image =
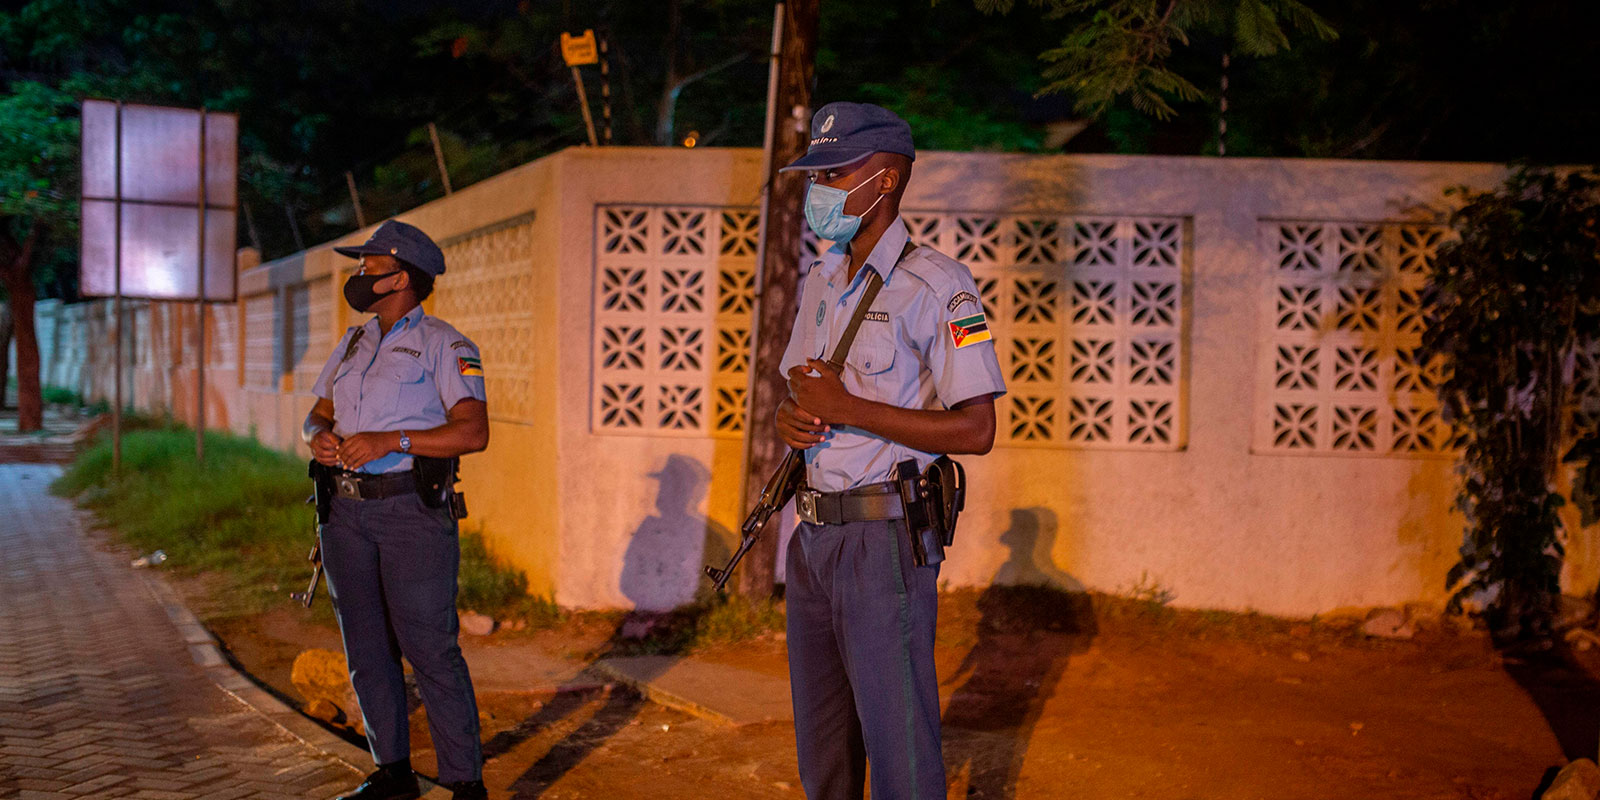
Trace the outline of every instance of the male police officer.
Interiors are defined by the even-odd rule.
[[[489,438],[482,367],[476,345],[443,321],[425,314],[420,306],[445,268],[443,253],[424,231],[394,220],[382,223],[364,245],[334,249],[359,260],[358,272],[343,285],[345,299],[356,311],[376,316],[346,332],[315,383],[318,400],[304,422],[303,435],[318,462],[335,470],[336,492],[321,544],[328,583],[344,640],[351,680],[358,698],[377,770],[343,800],[399,800],[419,797],[419,784],[410,767],[409,727],[401,655],[413,666],[437,754],[439,781],[453,789],[455,798],[484,798],[478,716],[471,679],[457,642],[456,600],[459,556],[456,519],[450,507],[435,508],[424,502],[412,470],[413,456],[452,458],[485,449]]]
[[[817,235],[834,243],[811,267],[802,290],[799,313],[782,363],[792,393],[777,408],[775,426],[784,442],[806,451],[808,507],[836,509],[831,519],[803,519],[788,546],[786,574],[787,635],[800,774],[809,799],[860,798],[869,761],[874,800],[945,797],[934,645],[938,565],[917,566],[905,525],[885,504],[863,500],[893,492],[893,467],[908,458],[924,469],[939,454],[984,454],[991,448],[995,431],[994,398],[1006,391],[973,278],[967,267],[928,247],[912,248],[898,208],[916,156],[909,126],[886,108],[854,103],[831,103],[814,114],[808,153],[783,169],[809,171],[813,177],[804,212]],[[848,325],[872,272],[883,282],[858,331],[841,375],[824,362]]]

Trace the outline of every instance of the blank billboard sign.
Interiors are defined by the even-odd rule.
[[[206,300],[231,302],[236,296],[235,254],[236,236],[237,114],[87,100],[82,107],[82,234],[80,292],[87,297],[115,295],[119,259],[123,297],[172,300],[199,300],[201,256],[203,252]],[[203,219],[205,244],[199,244]]]

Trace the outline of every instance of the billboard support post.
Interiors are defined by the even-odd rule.
[[[198,213],[197,269],[196,382],[196,463],[204,463],[204,434],[206,426],[206,388],[205,379],[206,345],[205,328],[206,320],[207,196],[207,160],[206,150],[207,128],[207,112],[202,106],[199,118],[200,128],[198,162],[200,166],[200,176],[197,209]]]
[[[123,397],[123,354],[122,350],[123,316],[121,257],[122,229],[121,208],[115,210],[113,256],[115,292],[113,302],[114,326],[113,342],[114,378],[112,431],[113,451],[113,476],[120,474]],[[121,197],[122,153],[121,138],[122,104],[119,100],[115,107],[114,169],[116,196]]]

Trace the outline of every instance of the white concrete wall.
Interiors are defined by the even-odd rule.
[[[1456,488],[1447,446],[1401,447],[1399,414],[1426,407],[1425,397],[1397,390],[1396,352],[1413,338],[1395,317],[1409,235],[1429,227],[1449,185],[1493,186],[1504,174],[1498,165],[925,153],[918,160],[904,207],[908,215],[940,228],[930,241],[949,251],[982,237],[984,220],[997,219],[1002,229],[1048,220],[1059,252],[1036,258],[1006,232],[966,259],[997,288],[986,298],[1008,372],[1012,339],[1050,337],[1057,356],[1051,377],[1016,381],[1000,406],[1002,437],[993,454],[965,460],[973,487],[958,539],[941,577],[953,585],[1040,581],[1112,591],[1152,585],[1175,593],[1179,605],[1307,615],[1340,607],[1441,600],[1462,524],[1449,510]],[[484,527],[494,551],[528,572],[535,590],[574,607],[667,607],[693,597],[702,563],[724,557],[739,523],[740,433],[705,419],[685,430],[660,430],[656,419],[618,430],[600,420],[600,386],[628,376],[601,369],[597,338],[609,326],[635,317],[602,308],[600,267],[622,265],[660,272],[681,263],[701,271],[715,302],[718,280],[754,264],[748,255],[678,256],[655,238],[638,258],[608,247],[601,209],[646,209],[657,237],[668,212],[701,209],[709,226],[758,203],[759,152],[575,147],[402,215],[445,243],[450,266],[431,308],[480,342],[489,379],[492,447],[464,466],[473,524]],[[232,347],[214,373],[232,380],[213,397],[212,420],[292,448],[316,369],[353,315],[338,298],[347,262],[323,245],[241,275],[242,313],[219,314]],[[1280,231],[1318,231],[1327,269],[1314,275],[1326,299],[1321,329],[1285,332],[1277,322],[1280,283],[1313,279],[1281,267]],[[1071,323],[1073,283],[1103,279],[1117,285],[1116,323],[1104,334]],[[59,345],[49,381],[103,394],[106,361],[92,347]],[[1276,351],[1288,341],[1322,348],[1321,383],[1314,393],[1285,390]],[[1071,380],[1073,346],[1096,336],[1116,344],[1116,377],[1102,387]],[[1301,400],[1320,409],[1314,446],[1294,450],[1273,442],[1275,408]],[[1172,325],[1141,329],[1129,296],[1148,275],[1177,289]],[[1074,442],[1068,407],[1082,397],[1104,398],[1119,420],[1103,441]],[[1368,334],[1337,322],[1347,287],[1368,287],[1385,302],[1384,321]],[[1370,350],[1374,388],[1335,392],[1336,346]],[[1138,441],[1128,421],[1129,404],[1153,398],[1171,408],[1166,441]],[[1158,340],[1176,348],[1161,385],[1135,380],[1128,348]],[[1051,287],[1059,320],[1045,326],[1007,297],[1013,280]],[[1076,263],[1074,255],[1095,246],[1072,226],[1080,221],[1118,231],[1116,263]],[[1570,546],[1568,585],[1590,591],[1600,575],[1600,553],[1580,537]],[[1340,452],[1337,412],[1369,408],[1376,443]],[[697,383],[712,395],[743,379],[715,366],[641,379]],[[188,373],[174,371],[161,380],[146,374],[141,403],[184,410],[172,397]],[[94,305],[40,312],[62,320],[63,342],[86,342]],[[748,326],[748,316],[708,313],[682,316],[710,338]],[[1056,415],[1042,427],[1012,430],[1019,402],[1050,399]],[[1166,232],[1171,264],[1140,265],[1145,224]],[[1368,256],[1384,274],[1351,279],[1336,262]],[[770,409],[755,410],[757,434],[770,436]],[[647,328],[679,319],[650,312],[636,317]]]

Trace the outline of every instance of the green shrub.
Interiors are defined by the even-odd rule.
[[[49,404],[79,406],[83,406],[83,398],[74,390],[58,386],[44,386],[41,391],[42,401]]]
[[[165,550],[170,568],[185,574],[212,573],[222,580],[217,592],[226,613],[255,613],[289,602],[286,593],[303,589],[311,570],[305,558],[314,540],[314,512],[306,502],[312,492],[303,459],[264,447],[251,438],[207,432],[205,465],[195,463],[193,431],[169,423],[149,429],[128,431],[123,438],[121,475],[112,478],[110,441],[100,441],[80,455],[51,488],[58,494],[75,498],[139,551]],[[525,577],[491,560],[477,532],[463,533],[460,606],[503,618],[518,617],[538,626],[560,617],[549,601],[528,597]],[[327,602],[318,603],[319,614],[327,618]]]

